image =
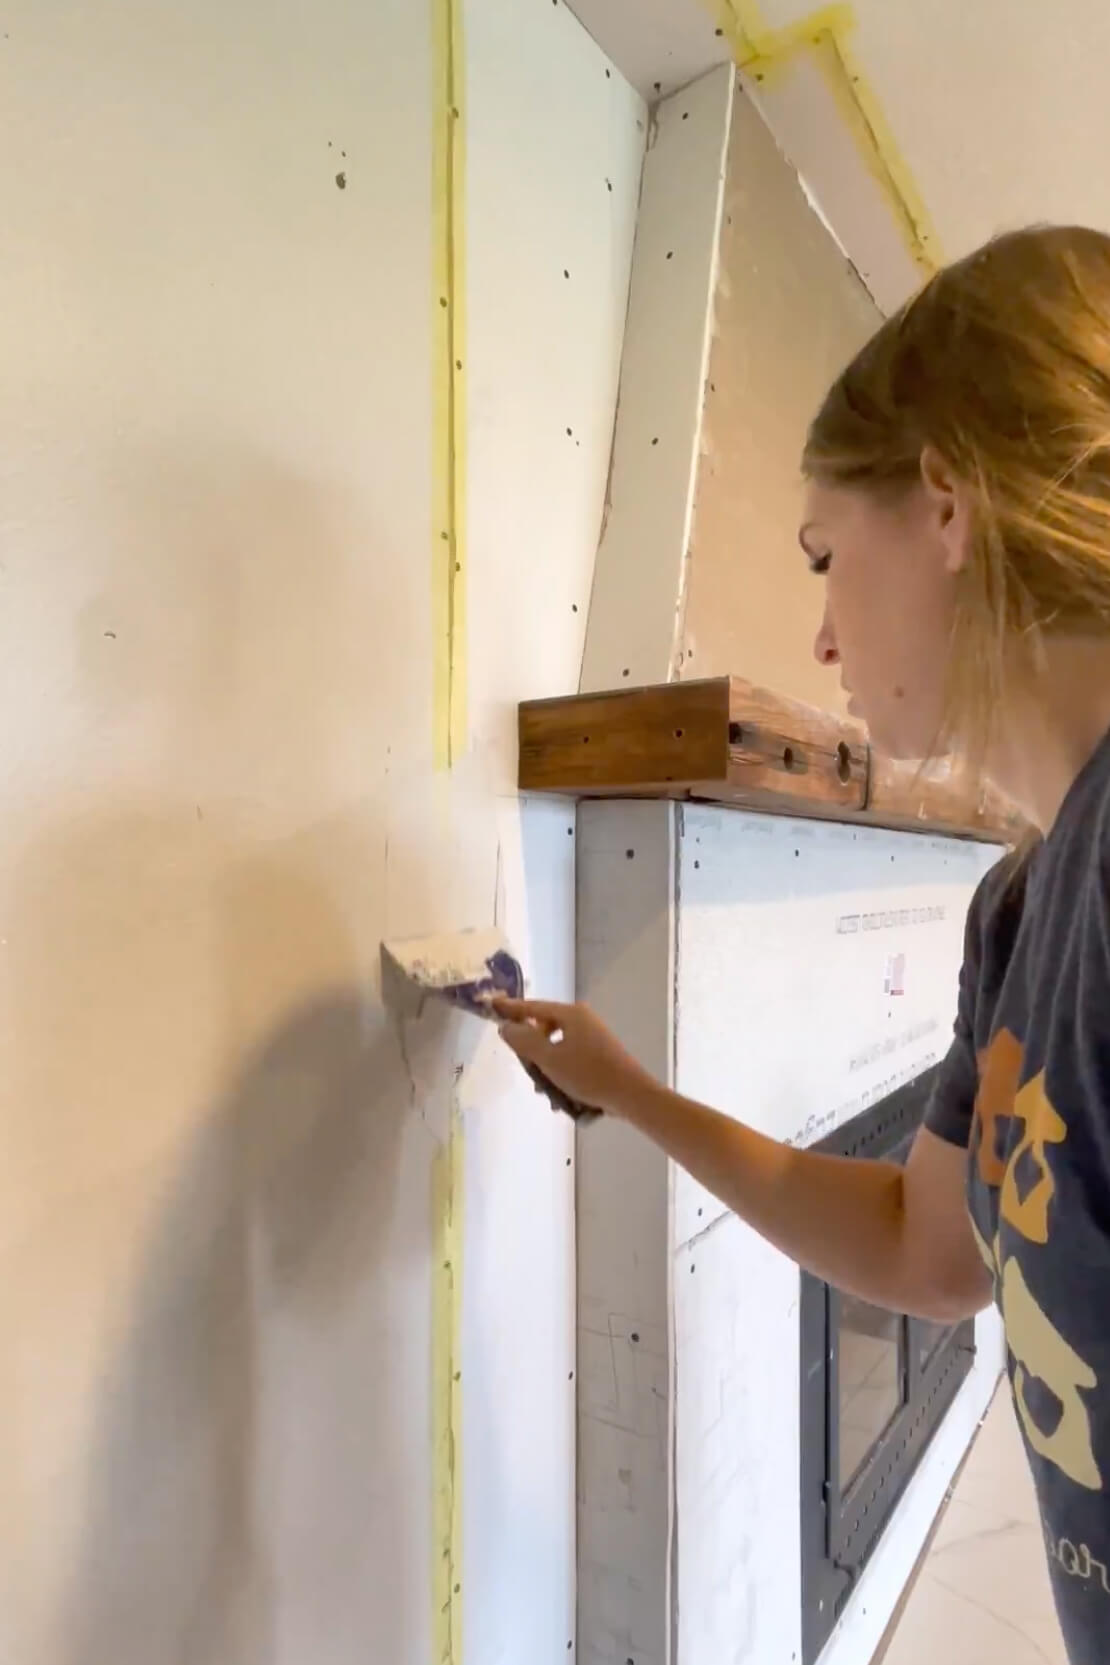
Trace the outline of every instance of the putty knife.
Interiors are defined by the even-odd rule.
[[[383,1001],[403,1016],[418,1014],[426,998],[436,998],[476,1017],[497,1022],[492,1003],[495,997],[524,998],[524,979],[521,965],[512,953],[501,930],[493,928],[381,944]],[[534,1085],[554,1106],[582,1123],[596,1118],[601,1112],[572,1099],[531,1064],[522,1064]]]

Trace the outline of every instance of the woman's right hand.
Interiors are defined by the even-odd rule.
[[[651,1079],[587,1006],[501,998],[492,1003],[501,1023],[501,1037],[520,1060],[537,1068],[551,1082],[581,1104],[618,1116],[627,1114],[627,1106],[636,1093],[652,1085]]]

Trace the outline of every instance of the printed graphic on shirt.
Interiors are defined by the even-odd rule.
[[[1101,1492],[1104,1481],[1095,1456],[1088,1396],[1099,1386],[1096,1372],[1063,1337],[1032,1295],[1022,1262],[1049,1244],[1057,1185],[1052,1170],[1053,1152],[1067,1140],[1067,1126],[1047,1096],[1043,1071],[1017,1089],[1022,1059],[1022,1045],[1012,1033],[1002,1028],[980,1058],[980,1086],[972,1127],[972,1147],[980,1178],[997,1197],[997,1223],[1009,1226],[1004,1250],[999,1228],[989,1246],[976,1225],[976,1239],[994,1279],[1013,1363],[1013,1397],[1030,1448],[1084,1490]],[[1022,1133],[1002,1159],[1003,1139],[1011,1140],[1017,1123]],[[1033,1404],[1032,1383],[1041,1384]],[[1045,1402],[1052,1407],[1052,1416],[1045,1416]]]

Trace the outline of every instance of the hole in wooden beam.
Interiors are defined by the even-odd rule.
[[[785,746],[782,755],[783,766],[788,772],[793,770],[795,763],[795,754],[792,746]]]
[[[852,763],[850,750],[846,743],[840,742],[837,748],[837,771],[839,780],[846,785],[851,780],[851,769]]]
[[[743,744],[744,740],[744,732],[742,724],[738,722],[730,722],[729,727],[729,743],[733,746],[739,746]]]

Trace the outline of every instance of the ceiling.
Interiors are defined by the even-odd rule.
[[[1110,103],[1105,90],[1110,51],[1110,9],[1098,0],[1059,0],[1051,7],[1023,0],[864,0],[814,11],[795,0],[720,0],[743,20],[749,42],[761,45],[773,72],[748,83],[778,140],[803,175],[836,234],[886,309],[898,303],[917,280],[898,196],[915,203],[934,234],[930,250],[941,259],[957,257],[1000,229],[1038,220],[1080,221],[1110,229],[1110,174],[1102,163],[1110,147]],[[622,71],[649,100],[664,95],[726,57],[729,39],[716,33],[713,0],[571,0],[573,9]],[[839,87],[798,25],[830,19],[845,50],[848,69]],[[866,138],[879,127],[879,151]]]

